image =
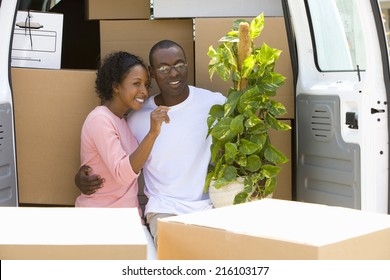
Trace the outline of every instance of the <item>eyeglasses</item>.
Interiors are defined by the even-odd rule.
[[[178,64],[171,66],[165,65],[158,68],[156,70],[163,74],[169,74],[173,67],[176,71],[180,72],[184,70],[186,68],[187,64],[185,63],[178,63]]]

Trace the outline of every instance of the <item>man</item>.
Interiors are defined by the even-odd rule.
[[[168,40],[163,40],[154,45],[150,51],[149,57],[151,77],[155,79],[161,93],[148,99],[142,110],[132,112],[128,117],[128,124],[134,135],[138,141],[143,140],[149,129],[149,116],[151,111],[161,105],[171,107],[168,113],[171,124],[162,126],[160,134],[147,161],[144,166],[143,171],[145,182],[145,193],[148,198],[148,202],[145,209],[146,220],[156,244],[157,236],[157,219],[169,216],[188,213],[210,209],[212,205],[207,194],[203,193],[203,188],[211,155],[210,151],[211,139],[207,135],[208,129],[207,124],[208,112],[213,104],[222,104],[226,99],[221,93],[215,93],[188,85],[188,68],[184,51],[180,45]],[[76,185],[86,194],[92,193],[103,181],[96,175],[87,177],[85,169],[81,168],[75,178]]]

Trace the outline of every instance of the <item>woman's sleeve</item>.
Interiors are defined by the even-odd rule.
[[[95,144],[98,153],[114,178],[121,184],[127,184],[138,177],[139,174],[135,174],[130,164],[129,156],[123,148],[120,139],[119,133],[111,119],[103,115],[99,115],[90,120],[87,130]]]

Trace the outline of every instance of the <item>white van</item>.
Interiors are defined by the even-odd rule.
[[[292,170],[291,187],[293,200],[340,206],[383,213],[390,213],[389,198],[389,151],[388,96],[390,92],[390,79],[388,46],[379,1],[372,0],[274,0],[272,1],[258,1],[259,5],[263,5],[276,16],[283,17],[287,36],[279,39],[288,41],[288,49],[282,51],[289,52],[292,71],[292,79],[294,87],[294,109],[292,149]],[[12,77],[11,54],[15,22],[19,4],[26,1],[10,0],[0,0],[0,179],[0,205],[16,206],[22,203],[47,204],[43,201],[19,201],[18,169],[21,163],[17,161],[17,146],[14,104]],[[48,171],[46,175],[54,188],[61,177]],[[72,172],[64,174],[71,183],[78,166],[71,166]],[[63,126],[57,125],[58,131],[47,131],[48,134],[57,134]],[[44,8],[50,7],[50,1],[41,1]],[[75,191],[76,187],[70,183],[69,188]],[[58,162],[50,162],[54,169]],[[30,159],[30,165],[34,165],[34,159]],[[182,15],[189,18],[193,15]],[[224,5],[229,6],[228,0]]]

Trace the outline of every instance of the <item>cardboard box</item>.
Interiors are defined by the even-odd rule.
[[[245,0],[245,2],[238,0],[215,0],[211,1],[207,0],[199,0],[195,1],[189,0],[154,0],[153,4],[153,13],[155,18],[186,18],[209,17],[245,17],[256,16],[263,12],[268,16],[283,16],[281,1],[253,0]]]
[[[233,25],[234,18],[197,18],[195,21],[195,59],[196,63],[195,68],[196,86],[208,89],[226,94],[232,85],[224,81],[216,74],[214,74],[211,81],[208,70],[208,66],[210,59],[207,54],[211,44],[215,49],[219,44],[218,40],[227,34],[231,29]],[[281,102],[287,108],[287,113],[279,118],[286,119],[294,119],[294,101],[295,99],[294,94],[293,77],[289,50],[284,20],[284,17],[266,17],[264,28],[260,36],[255,39],[255,46],[260,47],[265,41],[270,47],[282,50],[282,53],[278,61],[276,62],[275,71],[286,77],[285,84],[278,90],[274,100]],[[253,18],[245,18],[250,22]]]
[[[62,38],[63,26],[63,14],[36,12],[18,11],[15,24],[12,47],[11,66],[16,67],[44,68],[51,69],[61,69],[61,63]]]
[[[188,72],[189,84],[194,84],[194,53],[193,30],[193,24],[192,20],[186,19],[181,20],[130,20],[100,21],[101,58],[103,58],[110,52],[122,50],[135,54],[141,57],[148,66],[149,62],[149,52],[152,46],[160,40],[167,39],[177,42],[182,46],[185,52],[188,64],[189,74]],[[155,94],[159,92],[158,88],[154,80],[152,82],[151,95]]]
[[[87,13],[86,18],[90,20],[119,19],[149,19],[150,15],[150,1],[142,0],[109,0],[111,1],[103,0],[85,0],[86,10]]]
[[[264,199],[259,201],[213,209],[201,212],[162,219],[158,221],[158,259],[234,259],[303,260],[343,260],[390,259],[390,215],[380,214],[345,208],[274,199]]]
[[[0,207],[0,213],[2,220],[2,229],[0,235],[0,259],[5,260],[132,260],[145,260],[147,253],[147,241],[136,208],[49,208],[27,207]]]
[[[82,124],[90,111],[96,106],[100,104],[100,100],[94,91],[96,72],[91,70],[52,70],[17,68],[12,68],[12,78],[15,118],[16,142],[19,189],[19,203],[74,205],[75,199],[80,193],[74,183],[74,176],[80,165],[80,137]]]

